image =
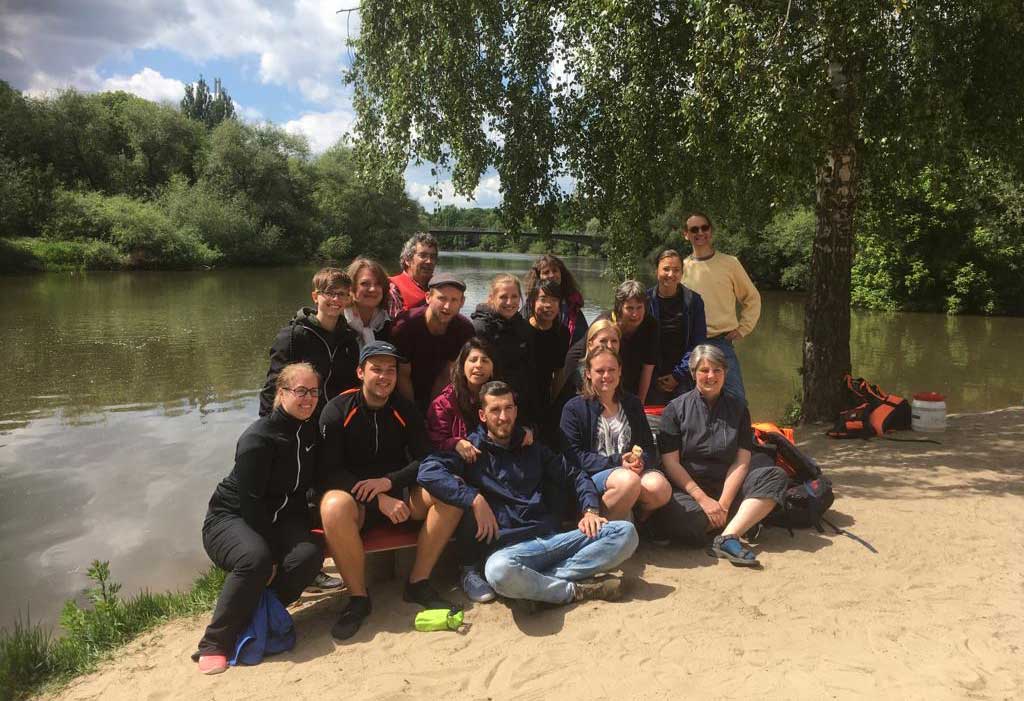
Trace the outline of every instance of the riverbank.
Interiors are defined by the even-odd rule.
[[[798,440],[835,481],[837,497],[832,519],[878,549],[876,554],[845,536],[799,531],[794,538],[774,528],[757,543],[763,571],[740,570],[699,552],[643,546],[625,568],[637,581],[632,593],[620,603],[591,603],[522,617],[501,603],[469,608],[466,619],[474,625],[467,635],[413,632],[414,606],[402,603],[397,580],[376,585],[374,618],[348,645],[336,645],[328,634],[342,597],[318,596],[301,601],[294,611],[300,638],[293,652],[212,678],[198,676],[189,657],[207,620],[204,615],[172,622],[137,639],[97,672],[75,681],[53,699],[234,698],[320,698],[332,688],[363,699],[414,697],[542,699],[556,688],[567,698],[676,698],[680,693],[720,697],[853,698],[876,696],[911,698],[1012,698],[1024,695],[1024,675],[1018,663],[1024,639],[1020,592],[1024,469],[1024,407],[951,417],[941,445],[882,441],[828,441],[817,429],[798,432]],[[452,572],[439,572],[437,583],[454,587]]]

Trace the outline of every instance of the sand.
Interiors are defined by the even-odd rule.
[[[877,555],[845,535],[771,529],[756,543],[763,571],[742,570],[698,552],[642,545],[624,571],[637,580],[628,598],[617,603],[591,602],[525,616],[500,603],[467,607],[468,635],[412,631],[415,606],[401,602],[398,580],[382,581],[374,587],[375,615],[351,642],[336,645],[328,631],[344,600],[339,596],[312,596],[294,609],[299,638],[295,650],[250,668],[235,668],[215,677],[200,676],[189,658],[207,620],[199,618],[173,622],[139,639],[96,673],[77,680],[55,697],[62,699],[313,699],[338,698],[561,699],[794,698],[1007,699],[1024,697],[1024,585],[1022,554],[1024,408],[952,417],[939,445],[880,441],[829,441],[816,428],[798,432],[798,440],[834,480],[837,499],[831,519],[875,546]],[[449,567],[435,574],[437,584],[453,587],[453,573]]]

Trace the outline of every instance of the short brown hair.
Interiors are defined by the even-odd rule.
[[[312,283],[313,290],[319,292],[324,292],[332,288],[340,288],[351,289],[352,279],[344,270],[333,267],[324,267],[313,276]]]
[[[622,313],[622,309],[625,303],[630,300],[637,300],[642,302],[646,305],[647,299],[646,292],[641,284],[635,280],[624,280],[616,289],[614,299],[614,310],[617,316]]]
[[[683,224],[685,229],[685,222],[690,218],[695,217],[699,217],[703,218],[707,221],[708,225],[714,228],[713,222],[709,216],[705,212],[698,210],[691,210],[683,219]]]
[[[386,311],[388,306],[390,281],[385,270],[381,264],[374,260],[363,257],[358,257],[351,262],[346,271],[351,281],[354,283],[363,269],[368,267],[382,289],[382,298],[379,307]]]

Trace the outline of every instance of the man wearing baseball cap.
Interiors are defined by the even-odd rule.
[[[321,446],[318,467],[323,493],[319,508],[328,548],[349,591],[350,599],[332,629],[332,635],[341,641],[353,636],[372,610],[365,580],[365,554],[359,532],[375,525],[404,522],[410,519],[424,521],[419,533],[415,560],[402,598],[428,608],[450,608],[451,604],[440,597],[429,583],[429,575],[462,516],[462,510],[435,500],[416,484],[419,462],[431,451],[421,415],[412,403],[395,393],[399,363],[404,361],[393,344],[381,341],[368,342],[361,350],[357,372],[362,387],[344,392],[326,405],[320,417]]]
[[[407,399],[412,400],[422,412],[450,381],[452,365],[464,343],[474,335],[473,324],[459,313],[464,303],[465,284],[452,274],[440,273],[434,275],[429,282],[425,306],[417,307],[401,313],[395,321],[392,339],[399,352],[409,361],[399,366],[398,390]]]

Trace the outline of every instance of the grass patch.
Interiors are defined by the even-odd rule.
[[[87,592],[92,606],[83,608],[73,601],[66,602],[59,621],[66,635],[54,638],[48,629],[19,617],[10,630],[0,629],[0,697],[3,701],[25,698],[46,685],[59,684],[90,671],[111,652],[127,643],[142,633],[172,619],[207,612],[213,607],[224,581],[224,572],[214,567],[202,574],[187,592],[155,593],[145,592],[124,600],[118,596],[120,585],[111,580],[108,562],[94,561],[87,572],[94,585]]]

